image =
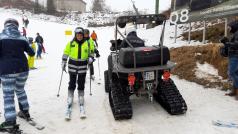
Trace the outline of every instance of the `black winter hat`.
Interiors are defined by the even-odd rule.
[[[232,33],[236,33],[234,32],[238,31],[238,21],[237,20],[230,23],[229,24],[230,29],[231,28],[230,32]]]
[[[90,33],[89,29],[84,29],[84,34],[90,34]]]

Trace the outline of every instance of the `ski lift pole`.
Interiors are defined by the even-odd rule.
[[[155,14],[159,14],[159,0],[156,0],[155,9]]]

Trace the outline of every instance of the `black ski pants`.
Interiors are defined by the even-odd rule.
[[[78,88],[76,89],[83,91],[84,91],[85,85],[85,83],[86,73],[82,74],[77,74],[69,73],[69,78],[70,78],[68,90],[70,90],[74,91],[76,88],[76,81],[78,85]]]

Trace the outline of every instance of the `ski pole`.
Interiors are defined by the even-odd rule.
[[[90,74],[90,96],[92,96],[91,87],[91,81],[92,77],[91,72],[91,68],[89,66],[90,70],[89,68]],[[92,66],[91,63],[90,66]]]
[[[99,75],[99,80],[101,80],[100,75],[100,67],[99,56],[98,58],[98,63]]]
[[[62,69],[61,77],[59,87],[57,95],[58,98],[59,96],[59,94],[62,81],[63,73],[64,70]]]

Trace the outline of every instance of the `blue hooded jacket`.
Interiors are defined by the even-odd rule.
[[[29,44],[26,38],[21,35],[18,29],[18,26],[15,25],[11,23],[4,25],[4,29],[3,30],[1,34],[0,32],[0,75],[12,74],[24,72],[29,71],[28,64],[26,56],[24,52],[27,52],[28,55],[33,56],[35,55],[34,51],[30,48]]]

